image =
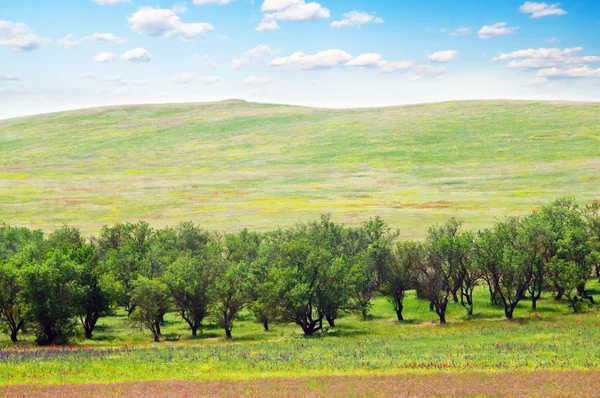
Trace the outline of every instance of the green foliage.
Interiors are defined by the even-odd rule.
[[[232,337],[231,332],[233,328],[234,320],[241,310],[250,303],[250,288],[248,274],[249,269],[246,263],[242,262],[222,261],[218,266],[218,274],[215,281],[214,292],[215,305],[214,310],[214,314],[218,322],[225,332],[228,339]]]
[[[161,322],[171,306],[171,297],[165,284],[159,280],[153,280],[142,276],[134,280],[131,301],[135,309],[131,315],[131,320],[135,322],[140,326],[148,330],[152,333],[155,342],[160,341],[161,331]]]

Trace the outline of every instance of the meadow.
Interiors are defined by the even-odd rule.
[[[403,238],[423,238],[429,226],[453,216],[465,221],[467,230],[490,226],[496,219],[524,213],[559,196],[576,194],[581,202],[598,200],[600,128],[600,105],[592,103],[504,101],[471,101],[370,109],[335,110],[227,101],[218,103],[112,107],[74,111],[0,121],[0,221],[50,231],[65,223],[80,228],[85,235],[98,234],[100,226],[125,221],[145,220],[155,227],[177,224],[181,220],[193,220],[207,229],[234,232],[244,227],[264,231],[315,218],[326,211],[342,222],[355,225],[376,214],[401,230]]]
[[[447,326],[436,324],[436,314],[429,311],[428,302],[416,299],[414,292],[407,293],[405,313],[407,321],[397,322],[390,303],[383,297],[377,298],[368,320],[349,314],[338,320],[336,327],[312,337],[304,337],[296,325],[274,325],[268,333],[246,312],[242,313],[236,323],[233,340],[226,340],[220,327],[209,323],[201,335],[193,339],[186,325],[173,313],[167,315],[163,333],[172,340],[153,344],[151,336],[134,327],[122,310],[100,320],[95,337],[70,346],[32,347],[33,336],[24,335],[20,344],[14,347],[4,335],[0,341],[0,385],[4,386],[5,392],[34,391],[40,386],[69,385],[83,383],[127,383],[151,381],[225,383],[235,390],[236,383],[259,383],[246,391],[258,393],[261,379],[299,380],[303,386],[317,395],[328,382],[314,378],[346,377],[355,382],[362,377],[397,377],[400,381],[408,377],[427,384],[422,378],[458,375],[462,378],[486,380],[511,376],[525,381],[538,372],[570,371],[583,376],[584,382],[600,370],[600,313],[594,305],[581,314],[573,314],[564,302],[556,302],[550,294],[545,294],[536,311],[531,309],[531,301],[520,302],[513,321],[504,320],[502,309],[490,304],[487,290],[480,286],[475,293],[476,304],[474,316],[468,320],[460,304],[450,304]],[[590,281],[589,292],[600,294],[599,281]],[[342,388],[337,393],[344,396]]]

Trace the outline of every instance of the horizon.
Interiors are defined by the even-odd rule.
[[[600,43],[593,38],[600,36],[600,3],[589,0],[566,0],[559,3],[512,0],[492,3],[479,0],[465,0],[457,4],[428,0],[413,5],[382,2],[327,0],[192,0],[187,1],[105,0],[58,1],[51,4],[41,0],[18,1],[10,0],[1,5],[0,30],[0,119],[98,107],[140,104],[209,102],[238,98],[248,101],[336,109],[378,107],[467,100],[600,101]]]
[[[534,99],[516,99],[504,98],[449,100],[395,104],[387,105],[335,107],[305,105],[301,104],[280,103],[248,100],[237,98],[226,99],[210,101],[195,101],[139,103],[110,104],[104,105],[64,109],[53,111],[12,116],[4,118],[0,116],[0,121],[7,121],[14,119],[42,116],[64,113],[89,110],[134,107],[157,106],[196,105],[207,105],[228,102],[242,102],[252,104],[269,105],[310,108],[326,110],[346,110],[369,109],[376,109],[425,105],[432,105],[459,102],[523,102],[546,103],[592,103],[590,104],[600,103],[600,100],[575,100],[553,99],[538,100]]]

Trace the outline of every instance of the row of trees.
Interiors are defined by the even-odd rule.
[[[579,311],[583,300],[594,301],[586,290],[586,282],[594,270],[600,279],[600,209],[597,203],[580,208],[573,199],[561,199],[523,217],[505,219],[493,227],[476,233],[463,230],[460,222],[454,219],[431,228],[424,242],[404,241],[378,217],[355,228],[333,222],[326,214],[316,221],[262,234],[245,230],[237,234],[210,233],[188,221],[174,228],[153,229],[145,222],[119,224],[103,228],[98,238],[84,239],[77,229],[65,226],[46,237],[39,231],[0,224],[0,312],[3,323],[12,341],[17,341],[19,332],[26,327],[34,330],[39,344],[55,344],[67,342],[80,324],[87,338],[91,338],[98,320],[118,306],[125,308],[131,320],[145,328],[159,341],[164,315],[174,310],[189,326],[195,337],[208,316],[220,323],[227,337],[231,337],[235,319],[241,310],[248,309],[267,330],[273,322],[296,323],[306,335],[313,335],[327,325],[333,326],[342,312],[355,312],[367,318],[374,297],[379,294],[387,295],[399,319],[403,320],[403,302],[406,291],[415,289],[419,297],[428,301],[443,324],[450,300],[461,304],[470,316],[474,310],[473,292],[477,285],[487,286],[492,303],[503,306],[507,318],[511,318],[518,303],[528,296],[534,309],[543,291],[553,291],[557,300],[565,299],[574,311]]]

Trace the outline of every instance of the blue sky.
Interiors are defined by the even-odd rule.
[[[68,109],[114,104],[208,101],[236,98],[257,101],[332,107],[375,106],[450,100],[506,98],[527,99],[600,100],[600,2],[596,0],[568,0],[557,3],[479,0],[452,1],[442,0],[401,1],[397,0],[191,0],[178,2],[157,0],[0,0],[0,118]]]

